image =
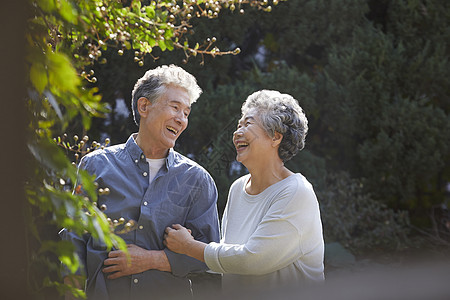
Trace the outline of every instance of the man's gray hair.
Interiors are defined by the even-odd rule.
[[[139,98],[144,97],[148,99],[152,103],[158,100],[166,91],[168,85],[174,85],[186,89],[189,96],[189,104],[194,103],[199,97],[203,90],[198,85],[195,77],[180,67],[173,65],[164,65],[147,71],[136,83],[132,92],[132,109],[135,122],[139,127],[140,117],[137,107],[137,102]]]
[[[242,115],[245,115],[249,109],[256,108],[264,129],[272,139],[277,132],[283,135],[279,148],[278,153],[283,162],[287,161],[297,154],[305,145],[305,140],[308,129],[308,122],[303,110],[299,105],[297,100],[290,95],[281,93],[277,91],[267,90],[262,90],[254,93],[249,96],[241,107]]]

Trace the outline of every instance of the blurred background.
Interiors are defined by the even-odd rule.
[[[205,92],[193,106],[188,128],[177,142],[176,150],[196,160],[211,173],[219,189],[219,209],[220,215],[226,202],[228,188],[235,179],[246,172],[245,167],[234,161],[235,153],[231,140],[240,114],[240,106],[249,94],[259,89],[272,89],[293,95],[306,112],[310,128],[305,149],[286,165],[292,170],[304,174],[314,186],[321,208],[326,242],[336,255],[345,249],[349,251],[341,260],[360,255],[390,256],[394,253],[412,253],[415,249],[448,247],[450,240],[450,216],[448,208],[450,197],[450,124],[449,120],[450,98],[450,1],[352,0],[293,0],[279,3],[269,14],[250,8],[243,13],[224,11],[214,20],[199,19],[194,21],[195,39],[216,38],[216,46],[224,51],[240,48],[241,54],[217,57],[203,56],[191,57],[185,64],[183,51],[157,53],[146,56],[143,68],[133,61],[134,51],[127,51],[121,56],[112,50],[104,54],[109,63],[94,65],[99,92],[111,110],[106,119],[95,119],[88,135],[97,141],[109,136],[112,144],[124,142],[132,132],[138,131],[130,111],[131,91],[136,81],[146,70],[162,64],[178,64],[194,75]],[[67,131],[69,135],[79,133],[83,128],[74,124]]]
[[[193,106],[188,128],[177,141],[176,150],[198,162],[210,172],[219,190],[218,209],[221,216],[227,198],[228,188],[235,179],[247,172],[243,166],[235,161],[235,152],[231,140],[239,118],[241,105],[249,94],[261,89],[274,89],[295,97],[309,118],[309,130],[305,149],[286,164],[292,171],[302,173],[314,186],[320,205],[326,245],[325,265],[327,277],[331,279],[379,265],[403,266],[412,262],[447,259],[450,248],[450,118],[450,0],[314,0],[258,1],[272,6],[269,13],[247,5],[243,11],[224,9],[214,18],[192,18],[188,43],[201,45],[209,38],[220,51],[241,50],[237,55],[212,56],[199,54],[187,57],[182,50],[164,51],[155,46],[149,55],[131,48],[106,47],[89,62],[83,61],[104,37],[95,37],[95,30],[75,26],[77,6],[80,17],[94,1],[99,7],[91,21],[85,14],[84,22],[95,24],[99,32],[107,27],[100,18],[94,22],[102,3],[113,5],[111,1],[22,0],[2,3],[1,81],[2,187],[5,208],[3,234],[6,246],[2,248],[2,290],[15,290],[11,299],[23,298],[50,299],[63,289],[58,283],[59,258],[73,251],[53,242],[59,229],[80,216],[71,214],[80,202],[72,196],[70,186],[73,173],[49,141],[62,135],[65,142],[75,145],[74,135],[103,143],[108,137],[111,144],[123,143],[137,129],[130,110],[131,92],[135,83],[147,70],[163,64],[177,64],[195,76],[204,92]],[[147,5],[152,1],[124,1],[124,6]],[[103,111],[96,101],[103,103],[108,109],[103,117],[91,117]],[[71,33],[85,33],[85,41],[77,41]],[[435,277],[442,281],[445,270]],[[434,288],[418,279],[429,290]],[[26,68],[20,68],[24,56]],[[19,192],[25,183],[25,192]]]

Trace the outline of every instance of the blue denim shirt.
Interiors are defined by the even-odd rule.
[[[133,244],[149,250],[164,250],[170,262],[172,273],[155,270],[149,270],[142,273],[110,280],[102,271],[103,261],[107,258],[108,252],[104,244],[88,235],[80,237],[66,230],[61,231],[60,236],[76,245],[77,253],[83,264],[87,275],[87,296],[91,299],[146,299],[169,298],[176,295],[181,297],[190,295],[190,282],[185,276],[191,272],[203,271],[207,269],[205,264],[193,258],[172,252],[163,246],[163,237],[165,228],[177,223],[191,229],[195,239],[208,243],[212,241],[219,242],[219,230],[217,210],[217,190],[213,180],[206,170],[191,160],[170,149],[166,161],[150,184],[148,179],[149,167],[144,154],[131,135],[126,143],[109,147],[102,150],[97,150],[83,157],[79,167],[95,175],[100,188],[108,187],[111,192],[107,195],[99,195],[98,205],[107,205],[106,215],[113,220],[123,217],[127,220],[131,219],[137,222],[137,229],[121,236],[127,244]]]

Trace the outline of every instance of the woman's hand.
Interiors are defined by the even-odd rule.
[[[191,230],[187,229],[179,224],[174,224],[171,229],[169,226],[165,230],[164,240],[163,242],[166,247],[172,251],[178,253],[183,254],[187,254],[191,244],[195,240],[191,234]]]

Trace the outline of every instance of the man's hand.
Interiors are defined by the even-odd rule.
[[[105,268],[103,268],[103,273],[113,273],[107,276],[108,279],[114,279],[143,272],[152,269],[156,269],[162,271],[171,271],[170,264],[164,251],[154,250],[147,250],[132,244],[128,245],[128,250],[129,258],[125,252],[118,250],[109,252],[108,257],[104,262]]]

